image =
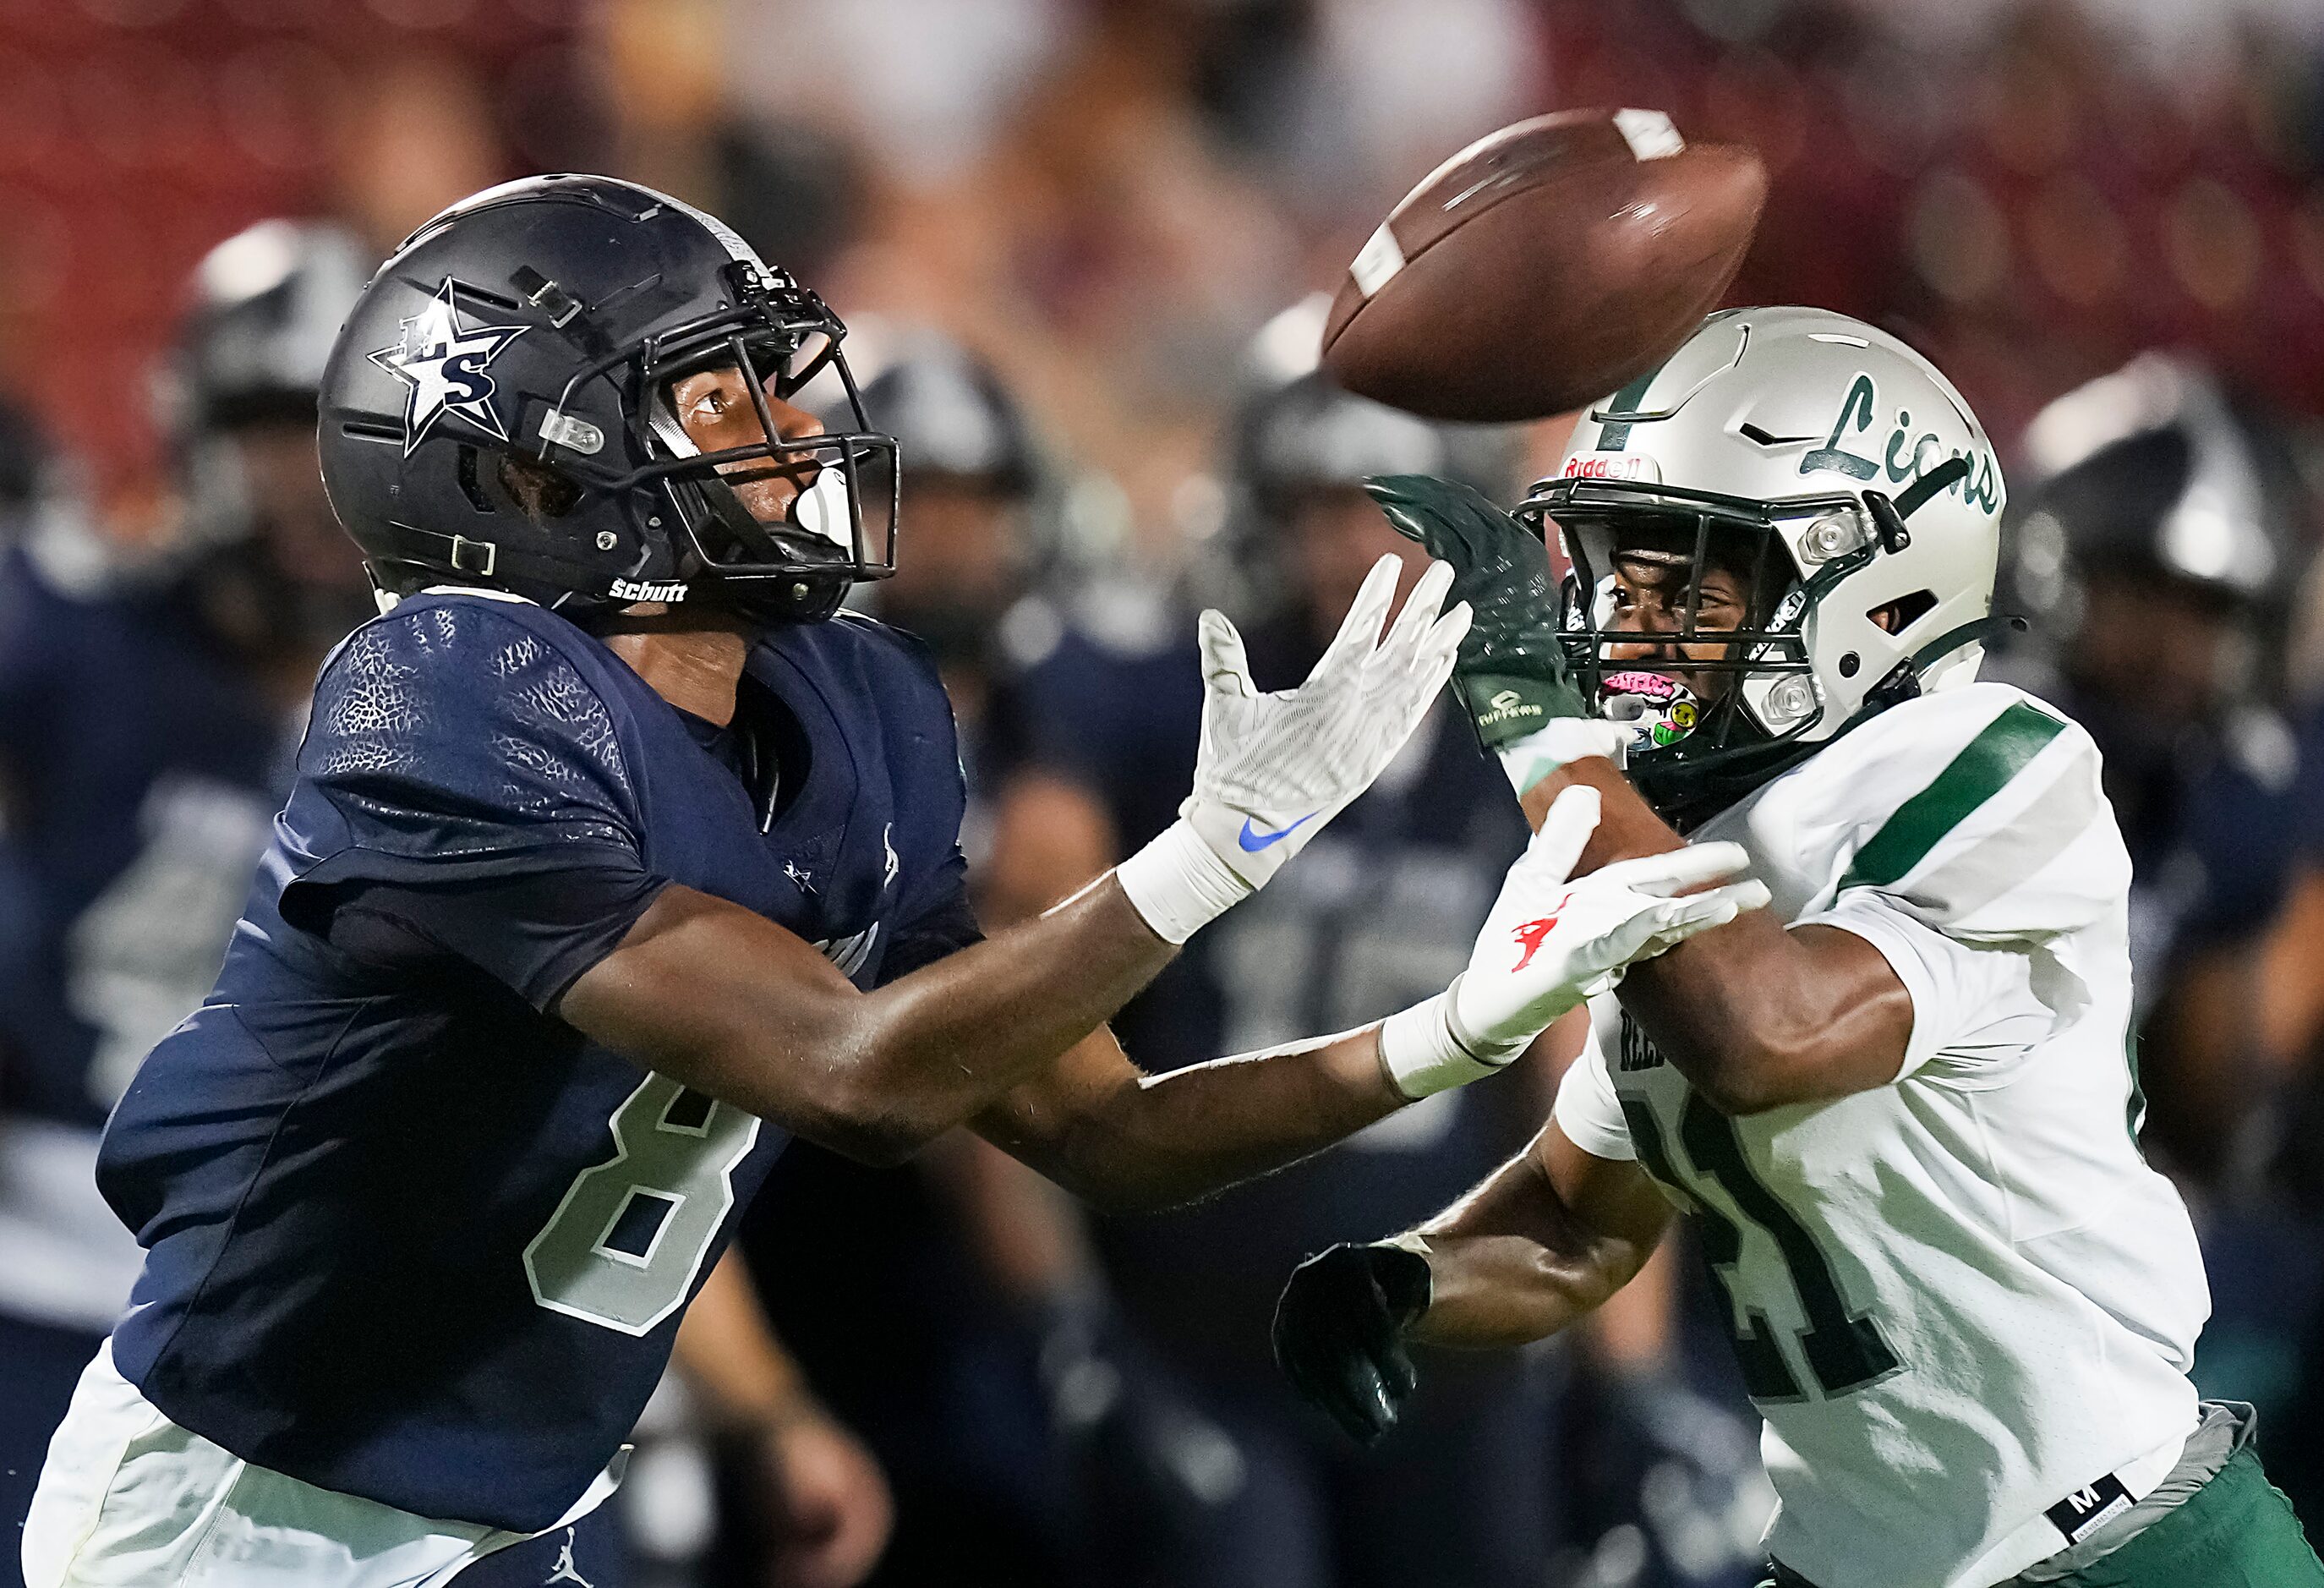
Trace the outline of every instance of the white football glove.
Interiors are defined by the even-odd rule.
[[[1205,693],[1194,785],[1175,825],[1116,869],[1123,891],[1158,936],[1176,944],[1262,885],[1377,777],[1407,740],[1448,679],[1471,615],[1465,602],[1439,614],[1453,573],[1448,564],[1432,563],[1382,638],[1401,563],[1391,554],[1374,565],[1331,645],[1303,684],[1290,691],[1260,693],[1250,679],[1241,639],[1231,622],[1215,609],[1202,614],[1199,631]]]
[[[1486,1076],[1507,1065],[1556,1018],[1617,983],[1627,966],[1769,901],[1765,885],[1752,879],[1678,897],[1679,891],[1730,878],[1748,863],[1742,846],[1730,843],[1704,844],[1612,863],[1580,879],[1567,880],[1600,819],[1598,790],[1582,785],[1561,793],[1524,855],[1514,865],[1472,950],[1468,967],[1444,993],[1389,1018],[1379,1034],[1383,1061],[1399,1089],[1414,1099]]]

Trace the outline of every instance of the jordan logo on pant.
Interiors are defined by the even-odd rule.
[[[579,1572],[574,1556],[576,1528],[568,1526],[552,1575],[544,1581],[543,1588],[560,1583],[578,1583],[579,1588],[594,1588]]]

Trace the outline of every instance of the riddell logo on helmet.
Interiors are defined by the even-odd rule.
[[[1653,457],[1637,454],[1579,454],[1567,458],[1561,472],[1563,477],[1572,478],[1660,482],[1659,466]]]
[[[687,596],[688,586],[685,582],[665,582],[636,581],[616,578],[611,584],[609,594],[613,598],[635,602],[655,601],[673,604],[682,602]]]

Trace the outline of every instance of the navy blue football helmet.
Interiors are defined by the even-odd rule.
[[[479,192],[421,226],[380,267],[342,329],[323,379],[319,441],[325,481],[337,516],[364,549],[375,586],[397,596],[447,582],[504,589],[585,621],[642,601],[721,606],[758,621],[817,621],[835,611],[852,583],[892,573],[897,503],[897,443],[871,428],[840,346],[845,327],[817,296],[763,261],[724,223],[662,193],[610,178],[572,175],[530,178]],[[742,370],[765,440],[706,454],[693,443],[670,404],[671,382],[719,365]],[[769,408],[768,390],[788,403],[811,383],[836,380],[841,429],[787,438]],[[780,522],[761,522],[738,487],[779,475],[794,484]]]

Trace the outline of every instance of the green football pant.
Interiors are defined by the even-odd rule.
[[[2248,1444],[2185,1502],[2106,1556],[2056,1583],[2052,1588],[2324,1588],[2324,1570],[2284,1495],[2270,1482]]]
[[[2324,1569],[2286,1499],[2268,1480],[2254,1451],[2247,1443],[2196,1493],[2120,1546],[2077,1572],[2044,1583],[2041,1588],[2324,1588]],[[1760,1588],[1814,1588],[1804,1580],[1777,1565]]]

